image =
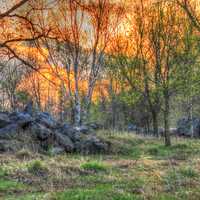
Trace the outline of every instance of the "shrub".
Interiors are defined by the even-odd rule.
[[[148,151],[150,155],[154,155],[154,156],[158,155],[159,151],[157,147],[153,147],[148,150]]]
[[[1,178],[7,175],[8,174],[6,170],[1,167],[0,168],[0,178]]]
[[[106,171],[106,166],[101,163],[102,162],[96,161],[90,161],[92,162],[83,163],[81,166],[82,169],[92,171],[96,171],[94,172],[99,171]]]
[[[48,170],[40,160],[36,160],[34,161],[28,165],[28,172],[33,174],[36,175],[42,175],[48,171]]]

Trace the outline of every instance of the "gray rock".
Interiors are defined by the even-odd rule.
[[[61,154],[65,152],[65,149],[61,147],[54,147],[50,149],[50,154],[54,156],[55,155]]]
[[[14,149],[14,147],[13,142],[12,142],[9,140],[0,140],[0,152],[4,152],[13,151]]]
[[[55,135],[55,139],[58,144],[65,149],[65,151],[69,152],[73,152],[74,148],[74,144],[73,143],[69,137],[61,134],[60,133],[56,133]]]
[[[191,131],[190,130],[190,126],[191,122],[189,118],[185,117],[184,117],[179,120],[178,119],[177,126],[177,131],[178,135],[181,135],[191,137],[192,135]],[[196,137],[200,137],[200,119],[196,118],[193,118],[192,120],[194,135]]]
[[[133,131],[137,131],[137,126],[134,124],[130,124],[132,123],[128,124],[127,130],[130,132]]]
[[[57,124],[57,123],[49,113],[44,112],[40,112],[36,114],[35,119],[36,122],[41,124],[49,128],[56,128]]]
[[[52,136],[52,131],[44,126],[40,124],[36,124],[38,123],[34,124],[31,126],[31,130],[32,134],[36,136],[39,140],[44,141],[42,140],[46,140]]]
[[[39,112],[32,115],[32,111],[27,107],[23,112],[3,113],[0,112],[0,151],[9,151],[14,149],[19,148],[19,149],[25,145],[31,145],[38,150],[43,152],[49,150],[49,145],[55,146],[51,150],[53,155],[61,153],[64,151],[68,152],[72,152],[77,151],[86,154],[92,153],[92,154],[104,152],[107,150],[107,144],[98,139],[94,136],[91,135],[91,127],[87,125],[76,127],[66,124],[59,124],[50,114],[43,112]],[[94,129],[96,128],[94,125]]]
[[[2,128],[6,126],[11,123],[10,119],[9,118],[8,113],[4,112],[0,112],[0,128]]]
[[[83,126],[75,127],[74,126],[74,131],[77,132],[84,133],[82,134],[87,134],[91,133],[91,131],[89,127],[85,125],[81,125]]]
[[[67,124],[65,124],[58,129],[56,130],[63,135],[67,136],[74,142],[80,141],[81,133],[75,129],[71,126]]]
[[[170,128],[170,130],[169,130],[171,135],[176,135],[177,133],[177,128]]]
[[[24,112],[32,116],[33,114],[33,103],[31,100],[26,106],[24,109]]]
[[[93,122],[94,123],[90,123],[88,126],[94,130],[98,130],[102,128],[103,126],[100,124]]]
[[[33,120],[33,119],[30,114],[22,112],[15,112],[9,115],[10,119],[12,122],[17,124],[18,126],[23,128],[27,126],[34,121]]]
[[[94,154],[106,152],[108,149],[108,145],[100,140],[94,136],[91,136],[82,140],[78,143],[76,143],[76,151],[77,151],[84,154]]]
[[[0,129],[0,139],[11,139],[16,137],[19,131],[20,130],[18,125],[16,124],[10,124],[5,127]]]

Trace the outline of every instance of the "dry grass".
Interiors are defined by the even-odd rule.
[[[0,155],[0,199],[5,200],[26,200],[45,199],[49,200],[53,199],[64,200],[103,200],[112,200],[155,199],[169,200],[178,199],[185,200],[200,199],[200,141],[187,139],[174,139],[172,148],[167,148],[163,146],[162,140],[157,140],[153,138],[146,138],[129,134],[115,133],[99,132],[100,137],[111,142],[111,149],[110,153],[106,155],[84,156],[77,154],[67,154],[55,156],[51,156],[38,154],[32,154],[28,151],[17,152],[16,155],[4,154]],[[42,166],[42,173],[32,173],[30,166],[37,162],[41,163],[35,167],[37,172],[37,166]]]

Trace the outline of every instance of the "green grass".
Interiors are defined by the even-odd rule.
[[[125,192],[126,191],[122,191],[115,189],[108,185],[100,185],[102,186],[97,186],[93,188],[87,189],[80,189],[82,188],[76,189],[68,190],[64,192],[56,194],[56,199],[59,200],[100,200],[104,199],[105,200],[111,200],[109,199],[116,200],[138,200],[142,198],[130,194]]]
[[[48,170],[44,164],[43,165],[42,161],[38,160],[35,160],[29,164],[28,167],[28,172],[33,174],[35,175],[39,175],[46,172]]]
[[[13,155],[2,155],[0,159],[3,164],[0,168],[0,200],[103,200],[141,200],[145,199],[152,200],[195,200],[200,199],[200,140],[176,138],[172,138],[172,147],[165,147],[162,139],[148,138],[125,133],[117,133],[102,131],[97,134],[105,140],[111,142],[111,148],[108,154],[95,155],[65,154],[55,156],[47,155],[34,154],[34,156],[29,153],[21,151]]]
[[[85,170],[89,170],[97,172],[100,171],[106,171],[107,169],[107,168],[102,162],[98,161],[89,161],[91,162],[87,162],[82,164],[81,165],[80,167]]]
[[[190,178],[195,178],[196,176],[196,179],[199,175],[193,168],[189,167],[181,169],[180,170],[180,174],[185,177]]]

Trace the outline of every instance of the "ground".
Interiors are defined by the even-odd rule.
[[[177,199],[186,200],[195,200],[200,199],[200,140],[177,138],[173,138],[172,147],[165,147],[163,143],[162,139],[149,138],[132,134],[102,131],[97,134],[103,138],[111,142],[111,150],[109,154],[101,155],[86,156],[77,154],[66,154],[54,156],[50,154],[44,155],[32,153],[25,149],[13,154],[0,154],[0,199],[3,200],[144,200],[173,200]]]

